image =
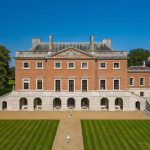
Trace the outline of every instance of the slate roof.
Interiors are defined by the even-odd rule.
[[[150,71],[150,68],[145,66],[130,66],[128,69],[128,71]]]
[[[89,42],[53,42],[52,49],[54,51],[61,51],[59,50],[65,49],[71,47],[86,51],[90,50],[91,49],[90,44]],[[112,50],[109,46],[105,44],[100,42],[96,42],[95,44],[94,42],[94,51],[102,51],[100,50],[106,51],[110,51]],[[41,43],[32,48],[32,50],[38,51],[39,50],[48,51],[49,49],[49,43],[43,42],[41,42]]]

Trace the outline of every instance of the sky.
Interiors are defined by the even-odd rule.
[[[15,52],[18,50],[28,50],[31,46],[31,42],[32,38],[41,38],[42,41],[49,42],[49,35],[53,35],[55,41],[74,41],[89,41],[89,36],[94,35],[96,43],[106,37],[112,39],[112,45],[113,49],[118,50],[130,50],[136,48],[141,48],[150,49],[150,0],[42,0],[2,0],[0,10],[0,44],[4,45],[9,49],[11,53],[11,57],[15,56]],[[14,60],[12,60],[11,65],[14,65]]]

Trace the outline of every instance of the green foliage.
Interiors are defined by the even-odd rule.
[[[59,122],[58,120],[0,120],[0,150],[48,150],[52,149],[52,146],[57,129]]]
[[[128,66],[141,66],[143,62],[143,61],[147,60],[148,57],[150,57],[150,51],[149,50],[141,49],[143,48],[139,49],[135,49],[131,50],[130,51],[128,55]]]
[[[150,121],[148,120],[82,120],[81,122],[83,135],[84,147],[85,150],[123,150],[121,149],[128,150],[149,150],[150,148],[150,132],[148,132],[150,129]]]
[[[9,92],[10,89],[9,88],[8,82],[9,78],[8,80],[9,74],[9,64],[10,60],[9,51],[5,46],[1,45],[0,46],[0,95],[2,95],[8,92]]]
[[[13,80],[15,80],[15,67],[13,66],[9,68],[9,78]]]

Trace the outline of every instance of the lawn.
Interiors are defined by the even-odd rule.
[[[0,120],[0,150],[48,150],[52,149],[52,147],[53,141],[55,136],[59,121],[57,120]]]
[[[150,150],[150,121],[148,120],[82,120],[81,123],[83,136],[84,144],[84,149],[87,150]]]

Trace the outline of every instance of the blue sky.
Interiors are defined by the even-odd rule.
[[[11,52],[11,56],[14,56],[16,50],[25,50],[31,48],[31,39],[35,37],[40,37],[44,42],[49,40],[48,36],[52,34],[54,37],[54,41],[89,41],[89,35],[95,35],[95,41],[101,41],[104,37],[108,37],[112,39],[113,49],[124,50],[129,50],[135,48],[143,48],[150,49],[150,1],[148,0],[93,0],[45,0],[41,1],[37,0],[7,0],[1,1],[0,18],[0,43],[6,46]],[[13,60],[12,65],[15,64]]]

